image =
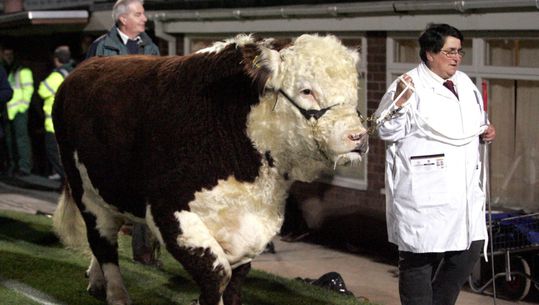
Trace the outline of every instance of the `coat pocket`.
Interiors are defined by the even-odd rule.
[[[447,204],[448,198],[448,194],[450,194],[449,185],[449,180],[447,168],[447,162],[445,154],[434,154],[432,155],[422,155],[410,157],[411,171],[412,176],[411,179],[413,201],[417,204],[417,208],[442,206]]]

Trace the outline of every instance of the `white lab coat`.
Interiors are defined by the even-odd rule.
[[[406,73],[412,77],[415,87],[415,91],[408,103],[389,119],[383,122],[378,129],[379,137],[386,142],[386,212],[389,241],[397,245],[399,250],[417,253],[454,251],[468,249],[473,240],[487,240],[485,216],[485,193],[482,188],[479,135],[463,141],[440,141],[440,134],[433,132],[431,127],[453,138],[480,132],[486,123],[481,95],[469,77],[462,72],[458,72],[451,78],[457,88],[459,99],[443,86],[441,78],[437,79],[422,62],[418,67]],[[390,106],[393,100],[397,82],[395,81],[385,94],[376,113],[379,113]],[[418,130],[416,122],[412,118],[413,109],[427,121],[428,125],[422,124],[424,131]]]

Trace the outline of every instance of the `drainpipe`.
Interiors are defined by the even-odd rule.
[[[160,38],[168,42],[168,55],[177,55],[176,44],[177,38],[174,36],[169,34],[164,31],[164,26],[162,21],[158,19],[154,19],[155,31],[155,35]]]

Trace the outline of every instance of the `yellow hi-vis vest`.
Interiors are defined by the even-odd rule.
[[[32,95],[34,90],[32,73],[30,69],[22,67],[23,68],[19,68],[15,71],[10,72],[8,77],[8,81],[13,91],[13,95],[11,100],[7,104],[7,111],[9,120],[13,120],[18,113],[23,113],[27,111],[29,107]]]
[[[44,100],[43,109],[45,116],[44,127],[47,132],[54,133],[54,128],[52,118],[52,108],[54,103],[55,95],[58,89],[62,83],[69,72],[64,69],[59,69],[54,71],[43,81],[40,84],[38,91],[39,96]]]

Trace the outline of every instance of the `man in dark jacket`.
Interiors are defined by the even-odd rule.
[[[145,25],[147,21],[142,0],[118,0],[113,7],[112,16],[115,24],[108,33],[96,39],[89,48],[86,58],[97,56],[110,56],[134,54],[160,55],[159,49],[145,32]],[[150,232],[146,225],[136,223],[133,225],[132,236],[133,259],[138,262],[150,265],[158,265],[161,263],[155,258],[159,248],[159,244]]]
[[[0,104],[3,108],[7,102],[11,99],[13,93],[12,88],[11,88],[7,79],[7,74],[5,70],[1,65],[0,67]]]
[[[89,48],[86,58],[94,56],[108,56],[134,54],[160,55],[159,49],[145,32],[145,26],[147,19],[144,13],[144,9],[141,0],[118,0],[114,6],[112,16],[114,20],[115,24],[108,33],[96,39]]]
[[[11,100],[13,92],[12,88],[11,88],[7,79],[7,74],[4,68],[0,64],[0,110],[1,108],[0,116],[2,116],[2,122],[7,116],[6,108],[6,103]],[[0,170],[7,170],[8,164],[7,165],[8,160],[7,151],[4,145],[3,137],[5,137],[4,128],[4,122],[0,126],[0,138],[2,139],[0,142]]]

